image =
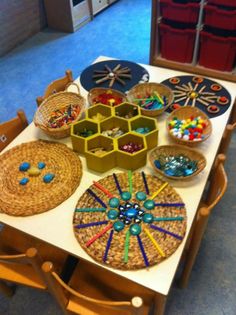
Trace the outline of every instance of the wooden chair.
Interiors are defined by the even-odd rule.
[[[73,80],[72,72],[71,70],[68,70],[65,72],[65,76],[54,81],[50,83],[47,87],[45,91],[44,96],[40,97],[37,97],[36,101],[38,106],[49,96],[52,94],[62,91],[64,91],[69,83],[74,81]]]
[[[14,118],[8,121],[1,124],[0,125],[0,153],[14,138],[28,126],[28,122],[25,114],[23,110],[19,110],[17,113],[17,117]]]
[[[44,274],[41,269],[42,260],[38,253],[37,249],[33,248],[29,248],[24,253],[12,255],[8,255],[4,253],[0,252],[0,280],[7,281],[32,287],[33,288],[44,290],[47,288],[46,283],[44,280]],[[0,290],[8,296],[12,295],[14,291],[11,287],[5,284],[5,282],[1,281],[0,284]]]
[[[180,278],[179,285],[181,288],[185,288],[187,286],[189,279],[196,257],[199,250],[204,233],[206,229],[210,214],[212,210],[221,199],[226,191],[227,185],[227,176],[224,169],[224,163],[226,158],[224,154],[219,154],[216,159],[215,165],[211,176],[206,198],[205,200],[201,202],[197,213],[196,221],[193,227],[192,236],[186,253],[183,271]]]
[[[43,270],[47,279],[48,288],[59,304],[65,314],[71,314],[71,312],[76,314],[97,315],[138,315],[144,315],[148,314],[149,308],[152,304],[154,296],[149,289],[142,288],[130,281],[127,281],[120,277],[106,270],[102,270],[101,268],[86,262],[80,261],[71,278],[69,283],[66,285],[54,270],[53,263],[51,262],[45,262],[42,267]]]

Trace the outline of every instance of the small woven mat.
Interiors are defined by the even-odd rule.
[[[73,220],[75,236],[82,247],[92,258],[101,263],[104,263],[118,269],[130,270],[144,268],[159,263],[170,256],[177,248],[180,244],[185,234],[186,228],[186,209],[181,198],[169,184],[153,199],[155,207],[149,211],[144,205],[145,201],[152,200],[152,196],[164,183],[156,177],[151,175],[145,175],[144,173],[134,172],[131,177],[126,173],[117,173],[100,180],[98,183],[109,192],[104,192],[95,184],[89,187],[80,198],[76,207]],[[128,218],[127,210],[124,210],[122,216],[120,205],[127,209],[128,205],[135,212],[134,208],[141,210],[140,215],[132,216]],[[119,206],[110,206],[112,195],[119,199]],[[131,198],[127,201],[121,198],[124,191],[131,192]],[[146,200],[141,201],[137,199],[136,193],[141,191]],[[132,226],[140,229],[139,235],[131,233]],[[111,219],[111,209],[120,215],[114,219]],[[152,215],[152,222],[144,222],[150,214]],[[117,231],[115,226],[124,226],[120,231]],[[127,219],[130,223],[124,223]],[[146,218],[143,215],[149,214]],[[99,232],[103,235],[98,236]]]
[[[15,216],[26,216],[44,212],[54,208],[68,198],[73,193],[80,183],[82,175],[82,167],[80,159],[73,151],[63,144],[52,142],[39,140],[22,144],[15,147],[0,155],[0,163],[1,167],[0,172],[0,211]],[[20,171],[19,167],[23,162],[27,162],[31,165],[37,167],[39,162],[44,162],[45,166],[38,176],[30,176],[25,172]],[[51,182],[45,183],[43,180],[44,175],[50,173],[56,175]],[[28,178],[29,182],[25,185],[18,184],[22,178]]]

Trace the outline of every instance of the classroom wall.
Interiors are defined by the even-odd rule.
[[[46,26],[46,17],[43,2],[43,0],[0,0],[0,57],[24,41],[28,38],[40,31],[42,28]]]

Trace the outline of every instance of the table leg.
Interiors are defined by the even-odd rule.
[[[153,315],[164,315],[165,311],[165,308],[167,296],[159,294],[156,294],[155,297],[153,313]]]

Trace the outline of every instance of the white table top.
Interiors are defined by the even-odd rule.
[[[146,269],[135,271],[120,271],[103,265],[102,268],[107,268],[115,273],[151,289],[156,292],[167,295],[171,286],[188,235],[211,168],[230,113],[230,108],[224,114],[213,119],[211,119],[213,130],[211,137],[206,141],[197,147],[205,156],[207,160],[207,165],[203,172],[198,175],[195,179],[186,183],[182,183],[172,182],[172,184],[185,202],[187,211],[187,232],[183,241],[174,254],[158,265]],[[103,174],[96,173],[87,169],[85,159],[81,157],[83,168],[83,177],[80,185],[72,196],[53,210],[40,214],[28,217],[15,217],[4,214],[0,214],[0,221],[60,248],[73,255],[94,263],[98,265],[80,246],[74,235],[72,222],[74,210],[78,199],[83,192],[91,185],[93,180],[99,180],[99,178],[120,170],[116,169]],[[38,139],[50,139],[42,132],[31,123],[8,147],[8,149],[18,144]],[[186,75],[186,73],[152,66],[142,65],[149,71],[150,77],[150,82],[160,82],[171,77],[181,75]],[[166,113],[157,118],[159,133],[158,144],[162,145],[170,143],[166,130],[165,123]],[[235,83],[217,80],[221,84],[230,92],[232,99],[231,109],[236,95]],[[71,147],[70,137],[59,141]],[[143,170],[148,173],[153,173],[149,163]],[[111,58],[105,57],[100,57],[95,61],[102,61]],[[81,88],[81,93],[86,97],[87,91]],[[79,78],[75,81],[79,84]],[[75,89],[71,87],[72,92]]]

